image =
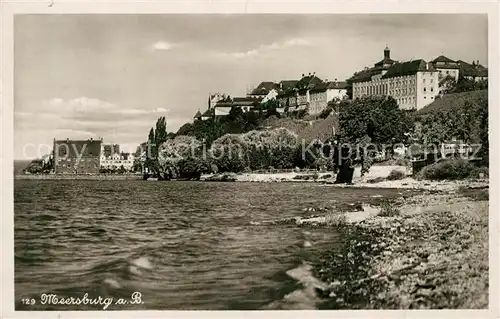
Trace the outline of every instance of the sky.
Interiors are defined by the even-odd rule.
[[[160,116],[166,116],[168,132],[174,132],[185,123],[190,122],[197,110],[206,111],[209,93],[219,92],[235,96],[243,96],[262,81],[298,80],[303,75],[314,71],[319,78],[345,80],[355,72],[382,59],[386,45],[391,49],[391,58],[401,61],[420,58],[429,61],[442,54],[452,59],[469,61],[476,60],[487,67],[487,15],[430,14],[310,15],[190,15],[186,14],[166,15],[67,15],[17,15],[14,22],[14,153],[16,159],[35,158],[49,152],[53,139],[74,139],[103,138],[105,143],[120,143],[125,150],[134,151],[137,145],[146,140],[149,130]]]

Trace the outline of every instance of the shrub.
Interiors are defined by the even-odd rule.
[[[407,166],[411,163],[410,162],[408,158],[400,158],[395,161],[395,165],[402,166]]]
[[[401,212],[400,211],[397,207],[394,206],[394,204],[387,200],[382,202],[381,201],[379,216],[386,217],[391,217],[400,216]]]
[[[474,167],[470,174],[470,177],[475,178],[481,178],[481,175],[485,178],[489,177],[489,167],[483,166],[479,167]]]
[[[462,159],[447,159],[442,161],[435,163],[425,167],[417,174],[417,178],[421,179],[438,180],[454,180],[467,178],[472,176],[472,175],[477,169],[473,164],[466,160]]]
[[[343,226],[347,225],[347,218],[345,214],[338,214],[328,213],[330,214],[325,215],[325,224],[329,226],[334,226],[338,227],[339,226]]]
[[[400,180],[406,177],[406,173],[399,170],[392,170],[388,176],[387,175],[387,180]]]

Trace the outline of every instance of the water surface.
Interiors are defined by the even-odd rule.
[[[40,305],[41,293],[52,293],[62,297],[81,297],[85,293],[95,297],[129,298],[134,291],[142,292],[143,305],[111,305],[107,310],[138,309],[257,309],[277,299],[296,288],[295,283],[285,275],[285,271],[294,267],[306,257],[303,230],[292,225],[252,225],[251,222],[312,214],[304,208],[327,206],[341,207],[354,202],[370,202],[374,196],[399,197],[404,190],[335,188],[306,183],[233,183],[63,180],[59,181],[16,180],[14,185],[15,241],[15,284],[16,310],[50,310],[101,309],[102,306],[80,305]],[[342,239],[331,229],[315,229],[313,248],[334,246]],[[22,298],[34,298],[37,303],[31,306],[23,305]]]

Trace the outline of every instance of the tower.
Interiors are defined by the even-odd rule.
[[[390,50],[386,44],[386,46],[384,50],[384,59],[390,59]]]

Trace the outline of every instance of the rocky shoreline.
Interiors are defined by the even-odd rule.
[[[404,202],[392,202],[397,212],[392,216],[381,216],[382,212],[357,222],[334,225],[346,240],[340,250],[320,252],[311,260],[312,274],[324,284],[315,286],[316,295],[322,300],[317,304],[320,309],[482,309],[488,308],[488,210],[487,189],[476,189],[453,194],[430,194],[418,195]]]

